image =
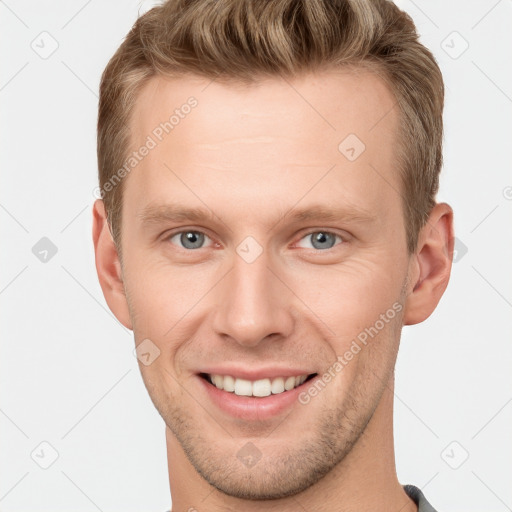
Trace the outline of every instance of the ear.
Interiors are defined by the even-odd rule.
[[[409,281],[412,285],[412,290],[408,289],[408,295],[406,299],[403,321],[405,326],[419,323],[425,320],[431,315],[441,298],[448,284],[451,271],[454,245],[453,222],[453,210],[447,203],[439,203],[434,206],[424,227],[420,230],[416,252],[411,257],[409,268]]]
[[[121,265],[118,255],[117,249],[113,240],[107,218],[103,201],[99,199],[93,204],[93,239],[95,251],[95,256],[96,268],[100,284],[106,301],[110,309],[118,320],[127,328],[132,329],[132,325],[122,277]]]

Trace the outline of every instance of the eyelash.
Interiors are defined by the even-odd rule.
[[[315,233],[323,233],[332,235],[342,241],[340,243],[336,244],[332,247],[324,250],[312,248],[307,248],[307,250],[312,250],[319,253],[328,252],[332,250],[339,245],[343,245],[347,243],[346,239],[340,235],[332,231],[317,228],[306,233],[302,235],[302,237],[298,240],[300,241],[309,236]],[[206,233],[202,231],[193,229],[187,229],[175,232],[170,234],[165,237],[164,241],[169,241],[176,236],[185,233],[190,233],[190,232],[202,234],[209,238],[212,242],[213,241],[211,237]],[[206,247],[201,247],[197,249],[188,249],[184,247],[178,247],[181,249],[188,252],[193,252]]]

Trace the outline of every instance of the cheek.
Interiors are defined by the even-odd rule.
[[[287,281],[306,306],[305,314],[312,319],[315,315],[324,325],[324,331],[338,339],[347,341],[377,322],[383,313],[389,321],[403,308],[401,293],[405,270],[399,266],[386,263],[381,257],[372,259],[356,259],[334,266],[317,266],[311,265],[301,271],[296,269],[286,277]]]
[[[193,317],[200,309],[201,304],[214,284],[218,279],[218,271],[206,266],[189,267],[172,265],[164,261],[157,261],[153,262],[147,257],[135,257],[126,262],[125,281],[125,288],[128,295],[131,315],[135,318],[134,325],[134,330],[137,340],[147,337],[161,343],[167,349],[172,340],[177,338],[177,334],[187,323],[187,319]]]
[[[342,346],[378,321],[381,314],[385,314],[399,300],[405,267],[397,254],[391,254],[388,248],[365,253],[364,257],[354,257],[333,265],[293,264],[284,265],[274,271],[293,293],[279,301],[279,306],[290,311],[297,308],[302,319],[315,326],[320,335],[328,339],[333,338]],[[136,341],[148,338],[155,341],[162,351],[170,352],[178,350],[178,340],[190,339],[191,331],[205,320],[216,302],[215,295],[223,286],[222,277],[230,268],[213,261],[195,265],[176,265],[160,258],[152,259],[149,253],[141,251],[130,254],[125,261],[125,287],[128,294]],[[276,286],[286,291],[282,283],[276,281]]]

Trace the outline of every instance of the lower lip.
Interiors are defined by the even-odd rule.
[[[219,409],[231,416],[240,419],[252,421],[265,420],[278,415],[292,406],[298,400],[298,396],[302,391],[314,381],[314,378],[307,381],[291,390],[276,394],[272,394],[266,397],[257,397],[239,396],[232,392],[228,392],[220,389],[203,378],[197,375],[210,399]]]

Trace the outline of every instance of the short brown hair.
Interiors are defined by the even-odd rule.
[[[317,70],[322,67],[366,66],[378,73],[389,85],[400,108],[400,124],[396,157],[402,185],[401,191],[408,250],[412,254],[416,249],[419,230],[424,226],[435,203],[442,161],[444,86],[441,72],[431,52],[421,44],[412,19],[389,0],[167,0],[164,4],[155,7],[139,18],[104,70],[100,86],[97,147],[100,188],[114,240],[120,250],[121,214],[123,180],[114,186],[105,187],[123,165],[129,151],[131,114],[139,92],[145,83],[155,75],[179,76],[192,75],[229,81],[253,82],[264,76],[293,77],[300,73]]]

